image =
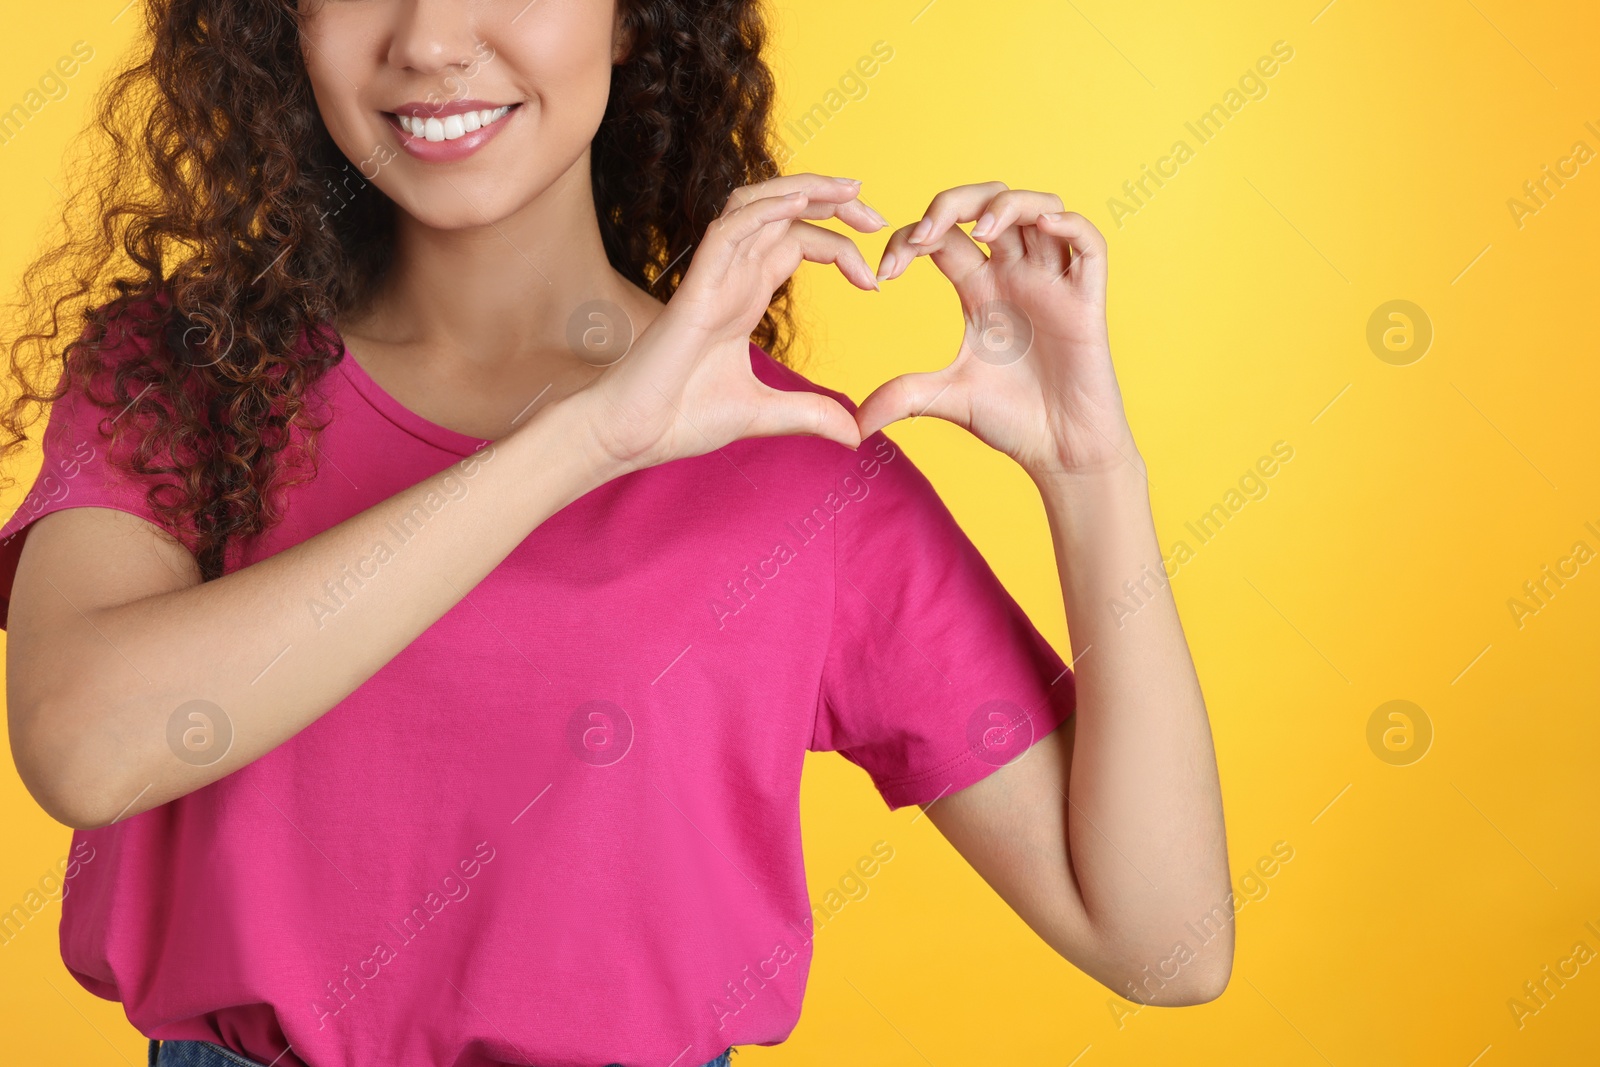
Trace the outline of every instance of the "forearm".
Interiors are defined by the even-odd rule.
[[[1162,563],[1142,463],[1117,462],[1094,473],[1037,477],[1051,528],[1071,638],[1078,703],[1066,818],[1068,847],[1086,915],[1109,955],[1119,960],[1134,983],[1171,956],[1179,940],[1197,953],[1184,967],[1191,976],[1226,974],[1231,961],[1232,925],[1202,945],[1187,924],[1200,928],[1220,904],[1231,920],[1225,833],[1215,756],[1204,702]]]
[[[25,731],[29,759],[96,822],[132,815],[190,792],[248,764],[295,735],[354,691],[452,607],[550,515],[611,476],[604,463],[579,445],[582,415],[559,404],[540,413],[495,444],[299,544],[213,581],[69,617],[61,626],[32,644],[38,654],[55,657],[49,674],[62,679],[30,717],[42,728]],[[220,761],[199,767],[176,757],[168,746],[167,721],[177,707],[198,698],[219,706],[232,728],[232,745]]]

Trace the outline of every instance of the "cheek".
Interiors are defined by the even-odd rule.
[[[532,45],[516,55],[515,61],[528,77],[527,93],[538,101],[540,122],[565,132],[592,134],[604,113],[610,89],[612,69],[610,31],[588,19],[571,21],[554,33],[540,35]]]
[[[350,71],[350,64],[335,66],[328,57],[336,51],[347,56],[357,54],[352,43],[327,32],[325,28],[319,27],[320,33],[306,36],[302,52],[304,64],[318,110],[335,142],[348,154],[352,151],[352,143],[361,111],[356,87],[362,80]]]

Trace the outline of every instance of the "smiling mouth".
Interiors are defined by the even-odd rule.
[[[497,108],[468,111],[441,117],[385,113],[389,120],[411,137],[432,142],[453,141],[503,120],[507,115],[519,105],[506,105]]]

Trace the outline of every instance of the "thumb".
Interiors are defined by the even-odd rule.
[[[862,436],[857,427],[855,418],[837,401],[830,397],[809,391],[785,391],[762,385],[760,402],[745,435],[762,437],[801,434],[820,436],[837,442],[853,450],[860,446]]]
[[[856,422],[863,439],[895,421],[907,418],[930,415],[967,427],[969,410],[966,388],[949,367],[937,371],[906,374],[889,380],[875,390],[861,403],[856,414]]]

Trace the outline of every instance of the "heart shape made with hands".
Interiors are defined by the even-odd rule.
[[[1056,194],[1011,188],[993,181],[952,187],[937,193],[918,220],[892,231],[876,272],[870,272],[855,245],[844,235],[809,224],[800,249],[806,260],[835,264],[852,284],[871,290],[902,275],[918,257],[927,256],[957,291],[965,327],[955,358],[940,370],[897,375],[871,391],[854,416],[862,438],[902,419],[931,415],[960,425],[1035,473],[1053,473],[1124,460],[1133,450],[1111,361],[1105,310],[1107,275],[1105,238],[1083,215],[1067,211]],[[761,196],[801,195],[807,206],[800,219],[834,217],[862,232],[880,231],[889,222],[859,198],[860,182],[798,174],[740,191]],[[969,234],[957,224],[974,222]]]
[[[593,421],[606,455],[631,468],[697,454],[744,437],[810,434],[852,447],[897,420],[929,415],[956,423],[1021,464],[1035,478],[1136,459],[1112,365],[1106,327],[1106,245],[1098,230],[1053,194],[1011,189],[999,182],[952,187],[937,194],[917,222],[892,231],[876,272],[848,235],[816,224],[832,217],[861,233],[880,232],[890,223],[860,198],[860,181],[799,173],[740,188],[707,227],[672,297],[645,334],[661,338],[656,360],[616,362],[597,382],[601,407]],[[805,261],[834,266],[859,290],[877,291],[925,254],[956,290],[966,328],[953,360],[939,370],[900,374],[876,387],[853,412],[822,392],[772,389],[754,378],[748,360],[749,338],[770,309],[773,295]],[[975,221],[970,235],[957,224]]]

